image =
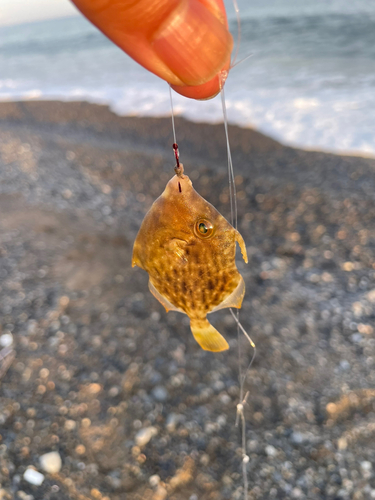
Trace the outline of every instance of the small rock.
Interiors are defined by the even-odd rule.
[[[160,481],[160,476],[156,474],[151,476],[150,475],[149,482],[150,486],[155,487],[157,487],[159,485]]]
[[[105,477],[108,483],[109,483],[112,488],[116,490],[121,488],[122,486],[122,482],[120,478],[109,475]]]
[[[292,490],[292,497],[295,498],[301,498],[303,494],[302,490],[300,488],[296,487]]]
[[[155,493],[152,498],[152,500],[164,500],[167,498],[168,494],[167,490],[161,485],[159,485]]]
[[[303,443],[304,439],[304,436],[299,432],[293,432],[291,436],[291,441],[296,444],[300,444]]]
[[[348,444],[346,438],[344,437],[340,437],[342,438],[339,438],[337,444],[338,444],[338,448],[341,452],[342,451],[346,449],[347,449]]]
[[[13,335],[9,332],[10,333],[6,333],[0,336],[0,346],[3,347],[8,347],[12,345],[13,343]]]
[[[271,457],[275,457],[277,455],[277,451],[275,447],[271,445],[267,445],[265,448],[266,454]]]
[[[351,339],[353,343],[360,343],[362,339],[362,335],[359,333],[355,333],[351,335]]]
[[[168,415],[166,421],[166,430],[170,433],[174,432],[178,423],[179,423],[180,417],[179,415],[175,413],[172,413]]]
[[[120,389],[118,387],[114,386],[113,387],[112,386],[108,392],[109,397],[114,397],[118,396],[119,392],[120,394]]]
[[[340,368],[345,371],[346,371],[350,370],[350,363],[346,360],[341,360],[340,363]]]
[[[25,492],[21,490],[18,490],[17,493],[17,499],[22,500],[34,500],[34,496],[33,495],[29,495]],[[9,496],[5,498],[14,498]],[[1,500],[3,500],[2,498]]]
[[[91,383],[93,384],[89,384],[88,388],[88,392],[93,395],[97,395],[101,390],[102,388],[100,384],[96,383]]]
[[[45,476],[39,472],[32,468],[27,468],[23,476],[24,480],[25,480],[29,483],[34,485],[39,486],[44,482]]]
[[[231,401],[231,399],[229,395],[225,393],[221,393],[219,397],[220,401],[223,405],[226,405],[230,403]]]
[[[60,456],[58,452],[50,452],[45,454],[40,457],[40,463],[41,467],[45,472],[53,474],[59,472],[61,469],[62,465],[62,461]]]
[[[152,395],[154,398],[156,400],[160,402],[165,402],[168,398],[168,392],[165,387],[161,386],[156,386],[152,391]]]
[[[64,425],[64,429],[70,431],[74,430],[76,427],[76,422],[73,420],[69,419],[68,421],[67,419]]]
[[[372,463],[369,461],[362,461],[360,464],[361,468],[365,471],[370,471],[372,468]]]
[[[141,447],[146,445],[152,438],[158,434],[158,432],[156,428],[152,426],[141,429],[137,434],[136,433],[135,440],[137,445]]]
[[[371,303],[375,303],[375,289],[373,289],[367,293],[367,298]]]
[[[257,450],[258,446],[258,441],[256,440],[249,440],[247,444],[249,451],[254,452]]]
[[[76,446],[75,451],[78,455],[82,455],[85,454],[86,450],[85,446],[81,444]]]

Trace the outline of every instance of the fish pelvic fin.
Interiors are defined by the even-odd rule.
[[[191,319],[191,324],[190,324],[193,335],[195,339],[202,349],[213,352],[218,352],[223,351],[229,349],[229,345],[222,335],[212,326],[206,318],[202,319]]]
[[[246,246],[242,236],[236,229],[235,231],[235,239],[238,244],[239,244],[243,259],[246,262],[244,263],[248,263],[248,260]]]
[[[150,291],[155,298],[165,307],[166,311],[166,312],[173,311],[184,313],[184,311],[180,309],[175,306],[165,297],[158,291],[152,283],[150,279],[148,285]]]
[[[245,293],[245,284],[243,279],[240,274],[240,279],[238,284],[236,288],[230,295],[214,308],[210,312],[214,312],[224,308],[234,307],[237,308],[241,308],[243,300]]]

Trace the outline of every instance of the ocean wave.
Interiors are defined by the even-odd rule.
[[[362,102],[353,100],[350,96],[341,95],[297,96],[291,92],[287,95],[284,89],[279,95],[269,92],[249,92],[246,98],[239,98],[227,91],[227,115],[230,123],[255,128],[287,145],[312,149],[320,149],[336,152],[349,152],[375,155],[375,144],[373,140],[373,131],[375,127],[375,96],[370,95],[364,96]],[[0,89],[0,100],[19,99],[47,99],[82,100],[109,105],[113,111],[120,115],[145,116],[170,116],[170,105],[169,94],[166,86],[162,85],[156,90],[145,87],[93,89],[76,86],[69,89],[65,88],[63,92],[51,89],[45,90],[33,88],[23,92]],[[204,102],[190,101],[178,95],[174,95],[174,113],[196,122],[218,123],[223,120],[220,97]]]
[[[260,0],[255,1],[247,10],[253,15],[251,19],[244,16],[242,41],[239,59],[252,51],[254,55],[231,71],[225,87],[229,122],[246,127],[254,127],[288,145],[335,151],[375,153],[373,134],[375,126],[375,30],[371,30],[375,13],[366,15],[360,10],[348,16],[350,9],[325,15],[322,2],[317,0],[318,9],[296,8],[283,16],[268,6],[263,17],[254,15]],[[118,114],[158,116],[171,114],[167,84],[141,68],[81,17],[0,29],[0,99],[37,99],[88,100],[92,102],[107,103]],[[195,102],[174,94],[174,112],[194,121],[216,123],[223,120],[220,98],[205,102]]]

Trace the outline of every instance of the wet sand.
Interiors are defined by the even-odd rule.
[[[213,354],[202,351],[192,337],[185,316],[165,310],[148,292],[146,272],[131,266],[132,245],[144,215],[173,173],[172,133],[169,119],[117,117],[107,107],[84,103],[26,102],[0,103],[0,343],[12,339],[16,357],[0,384],[0,499],[222,500],[242,498],[240,435],[234,425],[239,394],[237,329],[228,310],[211,315],[212,321],[232,346],[227,353]],[[375,336],[375,160],[299,150],[286,147],[254,131],[230,127],[238,196],[239,228],[248,247],[249,265],[237,260],[247,288],[240,319],[257,345],[257,356],[245,382],[249,395],[246,409],[250,499],[375,499]],[[222,125],[195,124],[177,118],[176,126],[181,158],[197,190],[228,218],[229,212],[225,142]],[[43,471],[38,457],[55,450],[62,458],[62,470],[53,474]],[[41,486],[32,485],[23,478],[24,471],[32,465],[45,476]],[[252,354],[245,341],[239,339],[245,362]]]

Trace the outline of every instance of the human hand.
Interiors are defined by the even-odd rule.
[[[168,82],[174,90],[184,96],[196,99],[209,99],[215,96],[220,90],[223,72],[229,70],[233,40],[229,31],[223,0],[72,0],[79,10],[97,27],[117,45],[135,60],[147,69]]]

